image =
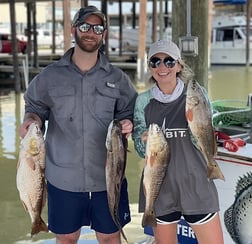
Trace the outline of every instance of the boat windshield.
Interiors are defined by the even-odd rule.
[[[246,34],[247,32],[245,27],[240,29],[242,30],[242,31],[245,36],[246,36]],[[252,40],[252,29],[250,27],[250,40]]]

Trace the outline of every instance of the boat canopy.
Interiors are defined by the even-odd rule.
[[[218,3],[227,4],[246,4],[247,0],[214,0],[214,2],[213,0],[214,4]]]

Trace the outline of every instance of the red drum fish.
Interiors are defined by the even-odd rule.
[[[29,213],[31,220],[32,224],[31,229],[31,236],[33,236],[41,231],[49,232],[47,226],[41,217],[42,210],[45,205],[46,201],[46,185],[44,172],[45,170],[45,145],[42,132],[37,124],[33,123],[29,127],[28,131],[25,137],[22,139],[17,168],[17,173],[16,178],[17,188],[19,192],[20,198],[26,211]]]
[[[124,239],[127,241],[127,239],[121,226],[118,210],[122,182],[125,176],[126,163],[127,159],[127,141],[126,137],[122,133],[122,129],[121,125],[119,121],[115,119],[110,124],[108,128],[107,136],[106,141],[107,154],[106,171],[105,169],[106,175],[106,180],[108,203],[109,207],[112,218],[114,222],[120,231]]]
[[[149,226],[157,226],[156,219],[154,208],[154,203],[158,196],[163,180],[165,176],[169,161],[170,152],[169,148],[168,143],[160,127],[156,124],[150,124],[148,131],[148,137],[146,147],[145,160],[145,164],[143,174],[143,187],[146,200],[145,205],[145,209],[144,214],[142,220],[142,227]]]
[[[215,135],[215,130],[212,124],[212,115],[210,105],[202,89],[199,84],[194,80],[190,80],[187,86],[186,103],[186,117],[188,122],[189,128],[196,142],[197,147],[202,153],[206,161],[207,165],[207,177],[210,179],[220,179],[224,180],[225,179],[214,157],[216,156],[217,152],[217,145]]]

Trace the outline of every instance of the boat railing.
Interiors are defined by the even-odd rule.
[[[213,17],[231,17],[242,16],[246,17],[246,13],[242,12],[217,12],[213,14]]]
[[[213,125],[219,127],[224,127],[232,125],[249,126],[250,126],[251,120],[252,120],[251,115],[251,107],[246,100],[237,100],[233,99],[229,100],[227,99],[225,100],[216,100],[212,102],[211,103],[213,110]]]

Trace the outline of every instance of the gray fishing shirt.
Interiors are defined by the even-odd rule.
[[[86,73],[82,72],[71,60],[73,49],[71,49],[58,61],[48,66],[32,80],[24,96],[25,100],[25,112],[38,114],[44,124],[48,119],[46,138],[46,177],[49,182],[60,189],[76,192],[89,192],[102,191],[106,190],[105,174],[106,152],[105,142],[109,123],[115,118],[120,120],[127,119],[133,120],[133,112],[135,101],[137,94],[135,89],[128,76],[118,68],[111,65],[103,53],[99,52],[99,58],[96,65]]]
[[[199,214],[204,214],[219,211],[219,205],[218,194],[214,182],[207,179],[207,164],[199,150],[193,145],[188,128],[188,124],[185,115],[185,105],[186,95],[185,91],[174,101],[167,103],[160,102],[153,98],[151,92],[147,91],[139,95],[136,102],[134,114],[134,127],[133,138],[136,149],[140,156],[144,157],[145,144],[141,140],[141,135],[151,123],[156,123],[162,128],[170,146],[170,159],[165,178],[158,197],[154,205],[156,216],[162,216],[176,211],[180,211],[184,214],[190,215]],[[145,197],[143,191],[142,181],[141,179],[139,205],[139,210],[143,213],[145,206]]]

